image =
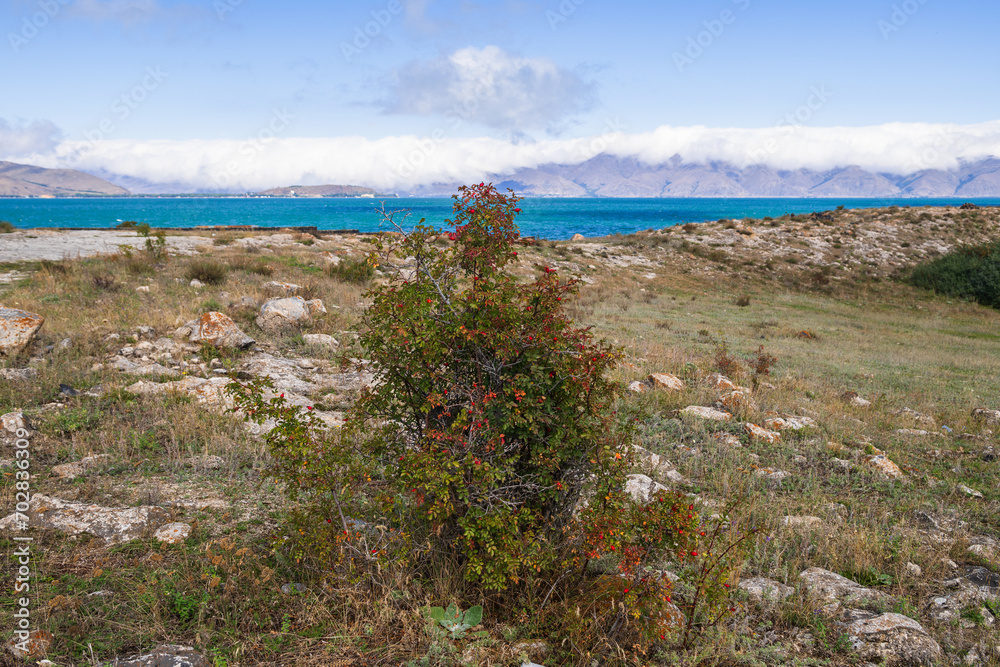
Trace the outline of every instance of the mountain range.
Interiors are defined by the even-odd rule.
[[[550,164],[487,177],[501,189],[510,188],[521,196],[666,198],[671,197],[764,197],[819,198],[1000,197],[1000,157],[961,162],[954,170],[926,169],[907,174],[882,173],[851,166],[822,170],[807,169],[779,170],[761,164],[740,168],[723,162],[689,163],[676,156],[661,164],[648,164],[635,158],[601,154],[579,164]],[[211,192],[218,194],[218,190],[179,183],[153,184],[125,175],[101,172],[101,177],[70,169],[49,169],[0,161],[0,197],[129,196],[129,190],[146,193]],[[271,196],[327,197],[346,196],[389,196],[369,187],[337,185],[298,185],[269,189],[257,194]],[[399,189],[395,194],[415,196],[451,196],[462,182],[449,182]]]
[[[553,164],[521,169],[509,174],[496,174],[489,177],[501,189],[509,188],[523,196],[608,197],[767,197],[821,198],[992,197],[1000,196],[1000,159],[994,157],[973,162],[964,162],[953,171],[929,169],[903,175],[868,171],[856,165],[825,170],[778,170],[761,164],[741,168],[722,162],[702,164],[687,163],[676,156],[665,163],[651,165],[634,158],[602,154],[579,164]],[[405,194],[431,196],[452,194],[459,183],[442,183],[414,188]]]

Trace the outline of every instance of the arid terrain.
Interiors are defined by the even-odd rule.
[[[724,220],[605,238],[526,242],[512,271],[528,280],[547,268],[583,281],[567,308],[574,320],[624,348],[617,413],[638,423],[637,488],[682,490],[705,515],[734,497],[766,536],[749,556],[732,595],[735,611],[686,653],[663,649],[615,663],[662,665],[1000,665],[1000,312],[928,293],[902,282],[910,268],[962,245],[1000,237],[1000,208],[888,208],[753,220]],[[416,582],[373,606],[356,592],[332,589],[282,548],[286,497],[263,476],[269,460],[258,433],[231,412],[222,388],[230,377],[269,376],[293,405],[309,405],[333,429],[370,376],[358,362],[357,325],[367,302],[365,280],[342,268],[359,264],[370,250],[365,237],[261,231],[167,232],[165,248],[129,232],[89,232],[87,244],[71,234],[29,230],[0,235],[0,305],[45,318],[25,348],[0,357],[1,518],[16,508],[15,447],[19,427],[30,433],[32,576],[33,661],[45,657],[57,665],[152,665],[151,651],[188,658],[154,664],[245,665],[413,665],[554,663],[558,650],[527,611],[517,627],[483,618],[486,641],[439,646],[425,631],[420,606],[448,604],[432,586]],[[0,629],[14,629],[17,525],[3,521]],[[208,313],[223,313],[226,341],[207,338]],[[0,665],[26,664],[4,647]]]

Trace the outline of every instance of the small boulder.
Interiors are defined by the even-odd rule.
[[[654,388],[665,389],[673,391],[681,391],[685,389],[684,382],[672,374],[655,373],[648,376],[647,380]]]
[[[193,343],[202,343],[222,348],[246,349],[254,344],[255,340],[246,335],[235,323],[231,318],[221,312],[212,311],[202,314],[199,319],[188,323],[177,332],[182,334],[183,330],[189,330],[188,340]]]
[[[689,406],[679,411],[683,415],[687,415],[701,419],[719,421],[732,421],[732,415],[712,408],[700,406]]]
[[[715,389],[720,392],[737,390],[737,386],[727,377],[718,373],[714,373],[706,377],[704,381],[707,385]]]
[[[900,468],[883,453],[872,455],[863,457],[861,461],[867,467],[884,479],[891,480],[901,480],[907,477]]]
[[[321,299],[314,299],[306,301],[306,305],[309,312],[310,316],[315,316],[326,315],[328,312]]]
[[[792,430],[800,430],[817,426],[816,422],[812,419],[808,417],[788,417],[786,418],[774,418],[765,420],[765,426],[775,431]]]
[[[572,236],[570,240],[573,241],[584,241],[586,237],[579,233],[577,233]]]
[[[330,349],[339,349],[340,343],[335,338],[327,334],[304,334],[303,339],[306,344],[318,347],[324,347]]]
[[[774,603],[785,599],[794,593],[794,588],[773,580],[761,577],[755,577],[739,581],[738,587],[749,595],[752,599],[758,603],[763,603],[767,602]]]
[[[885,593],[864,587],[856,582],[833,572],[817,567],[812,567],[801,572],[799,576],[806,588],[808,595],[824,605],[824,610],[833,614],[843,606],[853,606],[866,604],[891,602],[893,598]]]
[[[192,279],[189,284],[192,287],[196,288],[200,288],[204,286],[203,282],[197,279]]]
[[[906,616],[895,613],[884,613],[877,616],[855,620],[847,626],[847,632],[850,636],[855,649],[861,654],[862,659],[878,661],[890,667],[928,666],[940,664],[943,657],[941,648],[918,622]]]
[[[192,526],[186,523],[175,522],[167,524],[158,529],[154,534],[154,538],[161,542],[165,542],[171,544],[181,544],[191,534]]]
[[[638,503],[648,503],[658,492],[670,492],[669,488],[656,482],[646,475],[638,474],[631,474],[626,476],[626,482],[623,490]]]
[[[646,384],[642,382],[636,380],[629,383],[628,388],[629,391],[635,393],[641,393],[646,392],[648,388]]]
[[[12,356],[21,352],[33,339],[46,320],[42,316],[18,309],[8,308],[0,305],[0,355],[7,355]]]
[[[27,514],[28,526],[59,530],[70,534],[89,533],[104,540],[107,545],[120,544],[140,537],[149,530],[169,522],[170,516],[166,510],[154,506],[114,508],[68,501],[35,493],[31,498]],[[2,521],[3,527],[8,529],[15,524],[17,515],[10,515]]]
[[[300,297],[270,299],[262,305],[256,320],[257,325],[266,330],[273,331],[297,326],[307,321],[311,318],[310,310],[305,300]]]
[[[1000,425],[1000,410],[987,409],[983,408],[978,408],[972,411],[973,418],[983,421],[988,425]]]
[[[752,423],[744,423],[744,428],[750,435],[753,440],[770,444],[777,443],[781,438],[780,433],[765,429]]]
[[[269,294],[277,296],[279,295],[286,296],[293,296],[303,289],[301,286],[291,283],[275,281],[270,281],[262,285],[262,289]]]
[[[24,660],[37,660],[46,655],[51,644],[54,638],[52,634],[45,630],[33,630],[29,632],[27,637],[19,637],[16,632],[6,643],[6,647],[16,658]]]
[[[79,461],[65,464],[57,465],[51,468],[51,472],[62,479],[71,480],[86,473],[88,470],[98,466],[110,458],[107,454],[98,455],[85,457]]]

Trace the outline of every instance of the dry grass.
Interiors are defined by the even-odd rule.
[[[899,599],[894,611],[917,617],[957,655],[990,633],[984,628],[935,627],[922,611],[950,572],[942,558],[964,565],[984,562],[964,549],[971,535],[1000,536],[1000,465],[979,456],[997,437],[969,414],[976,407],[1000,408],[997,312],[932,296],[886,278],[857,280],[859,268],[780,263],[781,269],[768,269],[769,255],[738,255],[710,244],[715,235],[773,231],[828,240],[830,253],[851,251],[851,240],[869,224],[906,232],[892,246],[900,250],[994,225],[993,212],[900,211],[896,213],[843,211],[828,220],[803,217],[685,229],[579,243],[540,244],[524,250],[517,270],[527,281],[544,265],[589,281],[567,305],[571,316],[624,347],[626,357],[615,378],[628,382],[658,371],[683,377],[687,390],[623,396],[618,407],[622,419],[636,419],[641,445],[666,456],[689,482],[683,487],[708,502],[745,497],[745,516],[765,527],[771,539],[760,543],[743,576],[764,575],[796,587],[800,570],[816,566],[862,578]],[[176,548],[141,539],[111,550],[96,542],[51,534],[38,536],[39,618],[58,638],[49,655],[59,664],[90,664],[88,643],[100,660],[148,649],[160,642],[190,643],[206,650],[219,665],[404,664],[440,649],[424,631],[418,607],[470,593],[446,574],[419,581],[396,572],[346,590],[331,590],[280,542],[285,501],[272,484],[260,482],[267,456],[231,417],[205,411],[186,399],[138,398],[117,390],[134,380],[93,368],[146,324],[162,337],[211,306],[229,314],[264,350],[303,355],[302,332],[328,333],[348,342],[364,306],[362,286],[331,276],[323,252],[360,260],[364,246],[356,239],[255,239],[236,233],[217,236],[209,258],[172,258],[149,273],[140,254],[31,265],[31,279],[5,289],[2,302],[46,315],[38,346],[37,377],[28,383],[0,382],[0,412],[25,408],[40,433],[33,444],[37,471],[93,453],[111,454],[105,465],[72,483],[39,474],[34,491],[112,506],[162,502],[181,496],[222,500],[224,509],[175,509],[179,519],[198,522],[191,539]],[[787,653],[753,639],[774,631],[785,641],[804,630],[817,638],[809,664],[852,664],[850,649],[803,596],[794,596],[772,611],[751,604],[692,652],[647,655],[652,664],[779,664]],[[774,412],[812,416],[819,425],[770,444],[754,443],[739,426],[676,418],[686,405],[711,405],[719,395],[700,381],[716,368],[723,343],[738,364],[731,379],[751,387],[755,375],[745,361],[761,348],[778,360],[738,416],[759,424]],[[295,282],[326,303],[330,313],[298,333],[271,335],[255,325],[256,306],[240,305],[242,297],[264,300],[263,281]],[[519,664],[512,648],[515,639],[548,637],[527,613],[518,623],[497,624],[498,615],[516,618],[516,611],[493,609],[484,626],[491,633],[478,664]],[[968,525],[942,542],[930,542],[917,531],[914,510],[959,515]],[[896,429],[922,426],[893,411],[909,406],[953,430],[984,439],[898,436]],[[865,448],[883,449],[909,476],[905,483],[884,481],[858,465]],[[225,284],[192,289],[186,273],[195,260],[225,266]],[[60,382],[82,389],[101,384],[108,390],[100,399],[60,397]],[[201,454],[219,455],[226,464],[216,471],[191,468],[184,459]],[[821,517],[822,526],[791,529],[780,524],[784,515]],[[754,474],[762,466],[792,473],[777,485]],[[850,390],[873,402],[869,408],[850,407],[840,396]],[[282,595],[279,585],[304,581],[311,589],[305,595]],[[13,480],[5,474],[0,502],[11,507]],[[740,448],[724,445],[713,436],[723,431],[739,439]],[[102,588],[116,594],[95,604],[85,595]],[[960,483],[984,494],[980,501],[956,491]],[[907,561],[923,567],[922,579],[907,574]],[[681,243],[702,245],[699,256],[682,251]],[[850,471],[832,465],[835,458],[852,462]],[[0,548],[9,555],[13,544],[5,535]],[[447,652],[428,664],[451,664]],[[26,365],[28,356],[5,363]],[[65,407],[42,408],[58,399]],[[819,271],[828,281],[807,278]]]

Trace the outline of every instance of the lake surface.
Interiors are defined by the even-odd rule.
[[[10,199],[0,199],[0,219],[22,228],[53,227],[80,228],[84,227],[111,228],[123,220],[143,221],[154,227],[190,227],[204,225],[253,225],[262,227],[315,226],[320,229],[354,229],[365,232],[392,229],[377,211],[380,200],[365,199],[229,198],[110,198],[88,199]],[[834,209],[841,205],[850,209],[892,206],[909,207],[958,205],[969,200],[981,205],[1000,205],[1000,198],[978,199],[933,198],[907,199],[677,198],[659,199],[573,198],[528,198],[521,201],[522,214],[516,219],[523,235],[555,240],[566,239],[577,233],[590,237],[629,233],[687,223],[722,219],[800,214]],[[385,200],[386,210],[397,210],[394,219],[408,229],[425,217],[427,224],[440,228],[453,212],[451,198],[401,198]]]

